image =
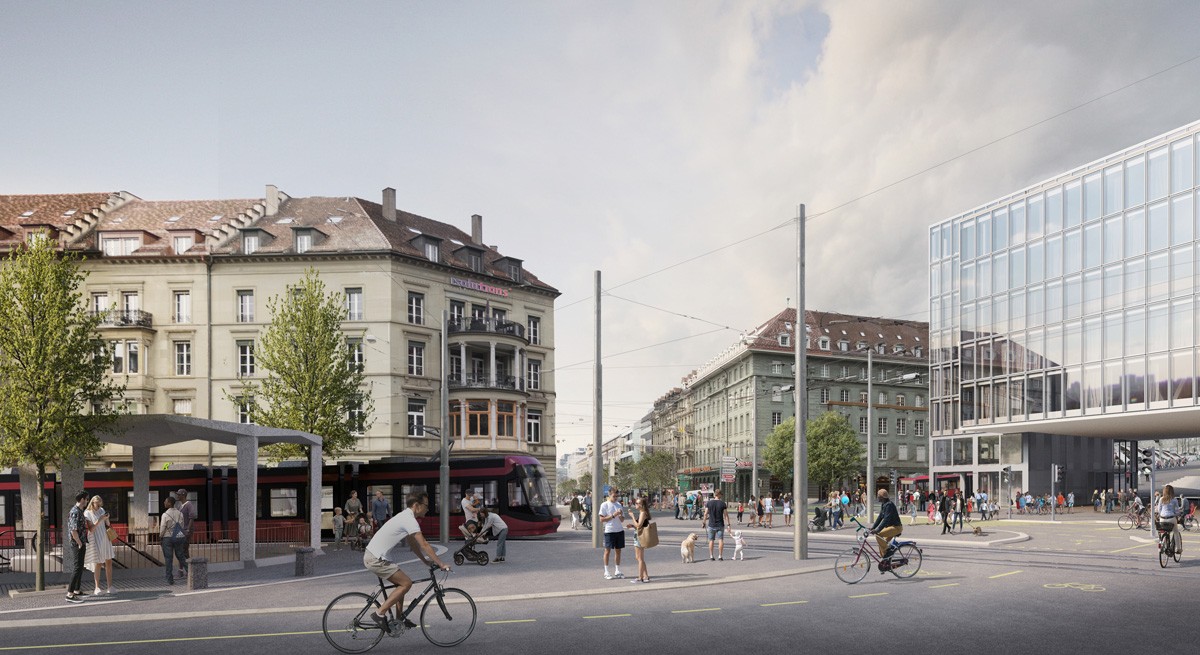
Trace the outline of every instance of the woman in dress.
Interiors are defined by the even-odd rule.
[[[90,535],[88,546],[85,553],[85,567],[93,572],[95,586],[94,595],[110,594],[114,594],[112,566],[112,559],[115,554],[112,543],[108,536],[108,529],[110,525],[110,518],[103,505],[100,495],[95,495],[90,500],[85,516],[89,522],[95,526]],[[103,592],[100,585],[102,569],[106,570],[107,584],[107,590]]]
[[[634,546],[635,556],[638,563],[638,577],[630,583],[645,583],[650,581],[645,560],[645,547],[639,542],[638,531],[645,528],[651,521],[651,516],[645,496],[639,496],[635,506],[638,511],[637,519],[626,526],[634,530]]]
[[[782,501],[785,526],[791,526],[791,513],[792,515],[790,495],[785,494]]]

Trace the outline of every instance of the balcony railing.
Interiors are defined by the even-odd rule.
[[[500,389],[522,391],[522,380],[515,376],[497,376],[495,382],[491,382],[487,376],[464,376],[460,374],[451,374],[448,378],[448,384],[452,389],[477,388]]]
[[[140,310],[106,310],[90,312],[94,316],[100,316],[100,327],[134,327],[153,328],[153,317],[151,313]]]
[[[506,319],[461,317],[448,319],[448,331],[452,333],[461,332],[478,332],[508,335],[523,339],[525,338],[525,326],[521,324]]]

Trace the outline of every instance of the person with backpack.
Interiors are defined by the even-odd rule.
[[[173,558],[177,559],[185,580],[188,566],[184,551],[187,541],[183,525],[184,517],[175,506],[175,498],[168,495],[163,502],[165,509],[160,518],[160,537],[165,566],[167,583],[171,585],[175,584],[175,578],[173,574]]]

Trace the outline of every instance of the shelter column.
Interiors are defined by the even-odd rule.
[[[322,445],[314,444],[309,447],[309,487],[310,491],[309,506],[310,540],[310,545],[316,552],[320,552],[321,544],[322,512],[321,508],[322,492]]]
[[[259,440],[257,436],[247,435],[239,435],[237,442],[237,451],[238,473],[237,477],[238,509],[239,557],[241,561],[254,561],[256,552],[256,519],[257,455]]]
[[[132,446],[133,480],[133,500],[129,510],[129,518],[131,531],[136,534],[143,534],[149,531],[150,524],[149,515],[151,508],[148,501],[149,495],[149,469],[152,449],[148,446]]]

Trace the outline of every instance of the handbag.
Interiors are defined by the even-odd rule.
[[[118,538],[118,532],[112,527],[110,526],[105,529],[110,542],[115,542]]]
[[[637,532],[637,536],[640,547],[645,548],[651,548],[657,546],[659,541],[657,526],[655,522],[651,522]]]

